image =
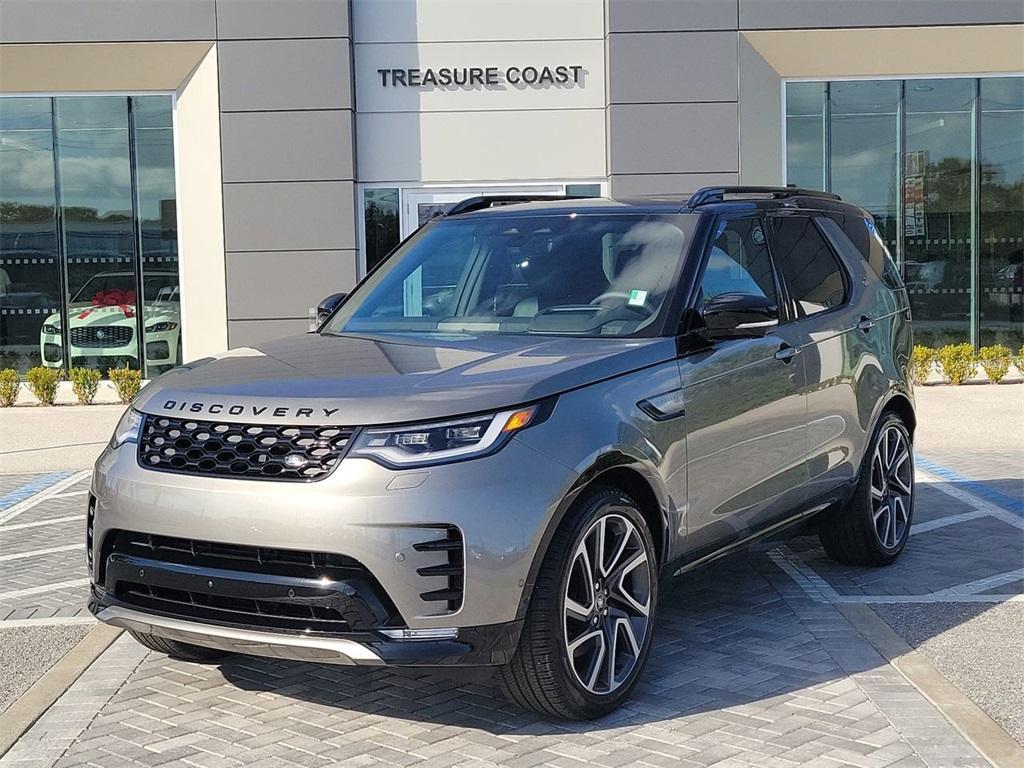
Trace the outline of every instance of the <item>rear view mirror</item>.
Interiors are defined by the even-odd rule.
[[[778,307],[765,296],[756,294],[738,293],[725,293],[714,297],[705,303],[702,314],[706,327],[706,334],[709,340],[763,337],[778,325]]]
[[[318,327],[323,324],[326,320],[342,301],[347,297],[347,293],[343,292],[339,292],[330,295],[321,301],[317,308],[317,323]]]

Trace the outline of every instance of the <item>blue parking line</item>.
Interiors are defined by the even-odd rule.
[[[982,481],[974,480],[933,462],[918,455],[915,459],[915,464],[929,473],[949,482],[955,483],[968,491],[1013,514],[1024,517],[1024,501],[1002,492]]]
[[[73,470],[64,470],[41,474],[28,483],[7,493],[0,497],[0,511],[5,510],[52,485],[72,475]]]

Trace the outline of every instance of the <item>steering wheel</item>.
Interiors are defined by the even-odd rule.
[[[619,308],[629,310],[640,312],[650,315],[652,311],[646,300],[646,296],[643,304],[629,304],[630,294],[622,291],[606,291],[588,302],[592,305],[599,305],[604,304],[606,299],[621,299],[622,303]]]

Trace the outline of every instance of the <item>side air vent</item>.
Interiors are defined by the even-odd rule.
[[[96,497],[90,492],[88,498],[86,537],[87,552],[86,553],[87,567],[90,574],[93,574],[94,558],[94,528]]]
[[[444,537],[413,544],[413,549],[418,552],[435,552],[445,556],[436,564],[417,568],[418,575],[428,578],[437,577],[445,577],[448,581],[446,587],[420,593],[420,598],[427,602],[444,602],[448,612],[456,612],[462,607],[464,592],[464,544],[461,532],[456,526],[450,526],[444,529]]]

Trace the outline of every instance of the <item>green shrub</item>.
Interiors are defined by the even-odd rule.
[[[1014,362],[1019,374],[1024,375],[1024,345],[1018,351],[1017,355],[1015,358]]]
[[[978,359],[989,381],[993,383],[999,383],[1008,373],[1012,360],[1012,354],[1011,350],[1000,344],[983,347],[979,350]]]
[[[977,365],[972,345],[967,343],[948,345],[939,348],[937,355],[940,367],[947,381],[952,384],[959,385],[974,377],[977,371]]]
[[[108,370],[108,376],[114,385],[121,403],[128,405],[139,391],[141,386],[141,371],[131,369],[127,368],[112,368]]]
[[[30,390],[42,405],[54,405],[58,386],[64,375],[61,369],[42,366],[37,366],[28,370],[26,376]]]
[[[922,384],[927,380],[934,364],[936,353],[934,349],[923,345],[915,345],[912,351],[911,359],[910,363],[912,380],[914,384]]]
[[[0,407],[9,407],[14,405],[17,399],[20,388],[20,378],[16,370],[10,369],[4,369],[0,371]]]
[[[73,368],[69,370],[68,377],[72,384],[72,388],[80,404],[85,405],[93,404],[92,403],[96,395],[101,377],[100,371],[92,369],[82,368]]]

